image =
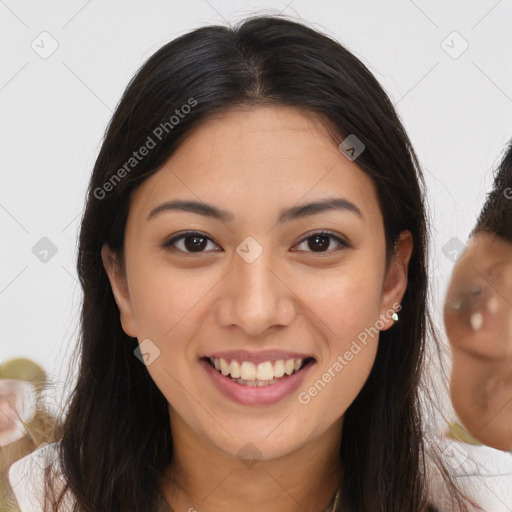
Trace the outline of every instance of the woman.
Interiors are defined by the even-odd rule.
[[[419,400],[426,331],[432,328],[427,307],[427,236],[422,177],[412,146],[386,94],[366,67],[339,43],[303,25],[280,17],[261,16],[246,20],[234,29],[216,26],[200,28],[169,43],[154,54],[131,81],[111,121],[93,171],[80,236],[78,271],[84,292],[79,374],[58,448],[64,477],[81,511],[202,510],[429,511],[428,477]],[[454,508],[467,510],[434,448],[429,452],[446,481]]]

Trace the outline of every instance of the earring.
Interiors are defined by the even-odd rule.
[[[395,311],[392,315],[392,317],[391,317],[393,321],[397,322],[398,320],[398,315]]]

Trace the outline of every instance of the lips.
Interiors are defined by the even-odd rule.
[[[233,401],[243,405],[268,405],[276,403],[291,395],[303,382],[308,373],[315,365],[316,361],[312,358],[305,359],[305,362],[300,369],[289,375],[285,375],[281,378],[264,381],[255,380],[233,379],[232,377],[224,375],[213,366],[207,357],[203,357],[199,359],[200,366],[206,371],[215,387],[224,396]]]

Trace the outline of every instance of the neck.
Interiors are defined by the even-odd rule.
[[[229,509],[244,512],[263,510],[270,512],[323,512],[330,504],[339,487],[343,473],[339,458],[339,449],[341,437],[342,418],[331,426],[323,435],[298,448],[293,452],[275,459],[256,458],[252,461],[243,459],[220,450],[207,439],[196,434],[171,409],[171,426],[173,437],[173,460],[162,480],[162,494],[172,510],[199,510],[203,512],[224,512]]]

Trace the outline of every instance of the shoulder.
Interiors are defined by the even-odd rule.
[[[43,512],[44,508],[45,472],[46,468],[53,464],[53,470],[60,482],[64,482],[61,472],[61,467],[58,454],[59,441],[51,443],[43,443],[34,451],[12,464],[8,471],[8,478],[21,512]],[[68,493],[64,501],[65,505],[62,511],[72,510],[70,499]],[[60,491],[62,487],[58,487],[56,490]]]
[[[485,510],[496,512],[509,512],[512,501],[512,487],[510,483],[512,479],[512,453],[500,451],[484,445],[475,445],[453,440],[444,440],[446,444],[443,450],[443,458],[454,476],[456,485],[467,495]]]

